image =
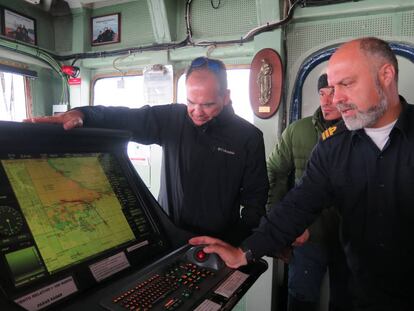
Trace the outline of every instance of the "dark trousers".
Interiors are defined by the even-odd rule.
[[[319,304],[321,284],[327,269],[329,273],[329,287],[330,297],[329,301],[330,311],[352,310],[352,299],[349,290],[349,284],[350,274],[343,251],[339,246],[333,248],[329,251],[317,244],[309,242],[302,246],[294,248],[292,258],[289,264],[288,279],[288,311],[300,311],[305,310],[309,311],[316,310]]]

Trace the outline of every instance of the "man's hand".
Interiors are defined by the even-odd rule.
[[[35,117],[23,120],[24,122],[39,123],[59,123],[63,124],[64,129],[67,130],[77,127],[81,127],[83,126],[83,122],[84,116],[82,112],[78,110],[72,110],[55,116]]]
[[[308,240],[310,236],[310,233],[308,229],[306,229],[300,236],[296,238],[296,239],[292,244],[292,246],[296,246],[295,247],[304,245]]]
[[[197,245],[206,244],[203,250],[207,253],[217,253],[229,268],[237,268],[248,263],[247,262],[244,252],[239,248],[234,247],[231,245],[221,240],[214,238],[206,236],[200,236],[189,239],[189,243],[193,245]]]

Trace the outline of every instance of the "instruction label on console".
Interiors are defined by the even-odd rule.
[[[236,270],[215,290],[215,293],[223,296],[227,298],[230,298],[233,294],[244,282],[249,276],[249,275]]]
[[[93,275],[98,282],[124,269],[130,267],[129,262],[124,252],[122,252],[90,265],[89,267]]]
[[[72,277],[68,277],[66,278],[30,293],[15,300],[16,303],[25,309],[30,311],[34,311],[42,309],[70,295],[78,290],[74,281]]]

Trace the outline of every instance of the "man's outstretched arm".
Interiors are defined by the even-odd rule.
[[[77,110],[70,110],[70,111],[57,115],[53,116],[35,117],[23,120],[24,122],[35,123],[61,123],[66,131],[67,130],[77,127],[82,127],[83,125],[84,115],[81,111]]]

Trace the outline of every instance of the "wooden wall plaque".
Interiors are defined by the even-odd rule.
[[[274,49],[266,48],[261,50],[255,55],[251,64],[249,81],[250,101],[254,114],[260,118],[267,119],[274,115],[278,109],[281,100],[283,75],[281,59],[278,53]]]

